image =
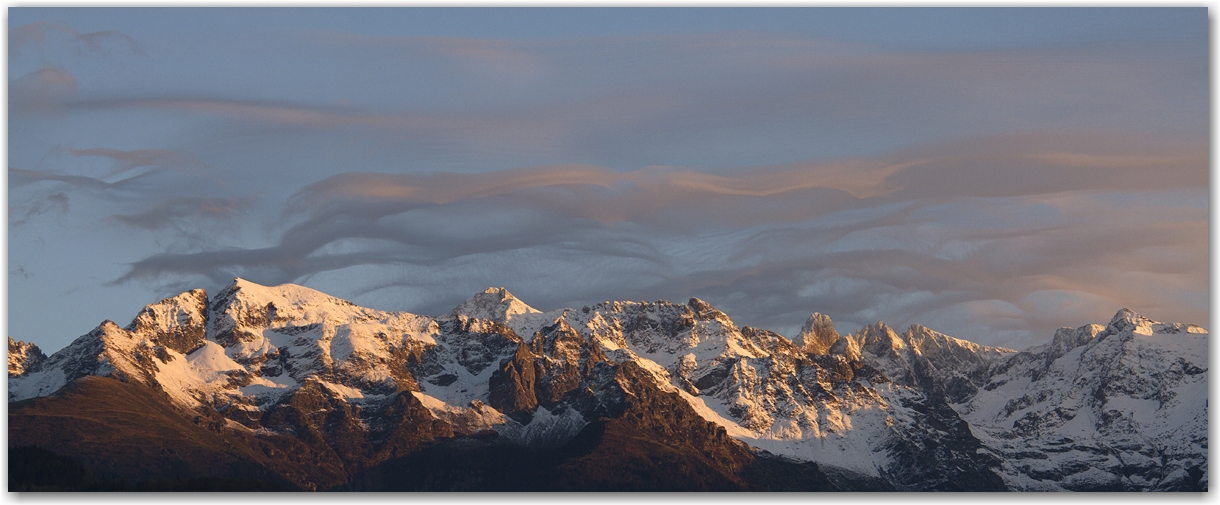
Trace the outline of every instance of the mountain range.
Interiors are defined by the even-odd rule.
[[[1021,351],[980,345],[915,325],[900,332],[881,322],[841,335],[827,316],[814,313],[793,339],[762,329],[736,325],[726,313],[695,297],[686,303],[613,301],[574,309],[539,312],[501,288],[490,288],[437,317],[368,309],[299,285],[265,286],[239,278],[212,296],[195,289],[147,306],[125,327],[108,320],[48,357],[34,345],[9,339],[9,416],[10,488],[60,490],[135,483],[257,483],[274,489],[400,491],[476,490],[1085,491],[1207,491],[1207,331],[1195,325],[1155,322],[1123,308],[1107,323],[1059,329],[1048,343]],[[76,477],[54,484],[15,479],[17,473],[52,467]]]

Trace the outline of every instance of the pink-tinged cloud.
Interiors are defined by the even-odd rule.
[[[71,149],[70,154],[81,157],[98,157],[111,160],[115,165],[106,175],[111,176],[123,173],[138,168],[157,167],[190,172],[199,172],[209,166],[190,154],[180,151],[157,149],[146,149],[125,151],[107,148],[90,148],[88,149]]]
[[[68,70],[58,66],[46,66],[38,70],[20,77],[9,82],[9,111],[16,114],[37,114],[58,113],[66,103],[76,96],[78,88],[77,80]]]
[[[1116,125],[1127,130],[1204,127],[1206,104],[1206,89],[1165,77],[1197,71],[1189,61],[1140,58],[1123,51],[1088,49],[952,52],[894,52],[866,46],[797,39],[730,35],[595,38],[554,41],[509,41],[332,35],[325,54],[332,58],[349,54],[330,47],[349,48],[354,56],[371,48],[383,48],[384,69],[373,73],[394,83],[393,75],[405,79],[401,102],[386,107],[335,107],[288,97],[280,101],[168,93],[133,95],[117,92],[73,104],[83,110],[149,109],[211,116],[252,126],[314,129],[384,139],[383,148],[409,152],[416,146],[504,160],[527,152],[547,158],[525,163],[578,162],[625,166],[607,160],[627,160],[628,164],[672,163],[683,144],[694,150],[729,151],[730,167],[758,162],[730,149],[741,144],[739,153],[766,153],[763,147],[748,145],[777,143],[776,152],[798,152],[787,160],[811,155],[802,143],[834,149],[838,140],[873,147],[888,138],[897,145],[953,136],[1048,128],[1071,131]],[[473,76],[453,69],[470,61],[542,68],[529,86],[510,90],[496,77]],[[415,86],[444,98],[437,104],[410,99]],[[721,146],[703,139],[736,139]]]
[[[493,197],[511,197],[532,206],[539,206],[610,223],[644,218],[648,215],[706,202],[722,206],[738,198],[758,202],[820,189],[822,199],[836,192],[852,196],[846,200],[877,199],[900,200],[992,196],[1018,196],[1094,190],[1150,190],[1195,188],[1207,182],[1207,145],[1172,139],[1148,139],[1117,135],[1046,135],[1008,136],[911,149],[887,156],[762,167],[722,173],[709,173],[666,167],[655,167],[623,172],[581,164],[517,169],[475,174],[438,173],[422,175],[406,174],[344,173],[305,187],[292,201],[295,211],[316,208],[336,202],[390,202],[440,204]],[[718,216],[733,222],[734,216]],[[773,211],[764,218],[778,217]]]
[[[147,56],[141,44],[129,35],[118,31],[108,30],[82,33],[64,23],[52,21],[43,21],[11,29],[9,33],[9,51],[10,57],[28,46],[42,47],[54,43],[53,36],[58,34],[65,38],[65,42],[79,53],[88,51],[100,54],[109,54],[112,47],[116,47],[128,52],[142,56]]]
[[[1083,291],[1092,302],[1078,306],[1140,306],[1184,320],[1199,321],[1199,296],[1206,297],[1206,213],[1193,196],[1207,176],[1205,148],[1182,140],[1096,135],[1022,135],[911,149],[884,156],[705,173],[687,169],[652,168],[623,172],[587,165],[535,167],[477,174],[437,173],[427,175],[346,173],[309,185],[289,199],[284,218],[291,224],[273,246],[251,249],[230,248],[154,255],[135,262],[119,282],[201,275],[218,282],[234,275],[257,275],[269,282],[289,282],[355,268],[386,268],[403,274],[396,284],[459,292],[470,286],[441,286],[459,269],[496,269],[513,264],[507,278],[546,295],[538,304],[595,299],[597,293],[622,291],[622,296],[674,297],[707,292],[759,316],[749,323],[778,328],[823,308],[859,325],[883,316],[890,322],[921,321],[922,314],[940,314],[947,321],[982,308],[1023,312],[1016,324],[990,323],[997,332],[1024,331],[1085,322],[1081,314],[1036,314],[1049,292]],[[587,287],[543,285],[531,278],[559,268],[586,269]],[[1130,287],[1154,280],[1185,299]],[[993,186],[1012,177],[1009,187]]]
[[[9,31],[8,44],[9,54],[13,55],[29,44],[42,44],[46,42],[49,34],[57,32],[73,38],[79,35],[76,30],[64,23],[49,21],[44,21],[14,28]]]

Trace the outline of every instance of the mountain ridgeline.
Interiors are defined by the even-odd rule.
[[[238,279],[212,297],[196,289],[148,306],[124,327],[108,320],[52,355],[9,338],[10,489],[246,489],[409,491],[478,490],[560,491],[681,490],[794,491],[1207,491],[1207,331],[1197,326],[1154,322],[1125,309],[1106,324],[1060,329],[1049,343],[1019,352],[962,341],[916,324],[901,333],[880,322],[841,336],[828,317],[814,313],[794,340],[763,329],[736,326],[728,316],[705,302],[611,302],[541,313],[501,289],[490,288],[439,317],[373,310],[297,285],[269,287]],[[45,475],[36,468],[61,468],[65,479],[36,483],[14,475]]]

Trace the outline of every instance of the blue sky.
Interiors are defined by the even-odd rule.
[[[971,341],[1020,348],[1046,340],[1058,326],[1103,322],[1123,306],[1160,320],[1207,324],[1207,281],[1207,9],[1152,9],[123,9],[9,8],[9,334],[54,351],[108,318],[124,324],[145,304],[196,286],[213,292],[237,275],[266,285],[292,281],[380,309],[438,315],[486,286],[503,286],[538,309],[574,307],[609,299],[706,299],[742,323],[793,335],[811,311],[827,312],[844,334],[879,319],[899,328],[915,322]]]

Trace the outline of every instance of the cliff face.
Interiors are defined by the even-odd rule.
[[[38,371],[46,358],[45,354],[34,344],[16,340],[9,336],[8,351],[8,373],[9,377],[17,377],[29,372]]]
[[[880,323],[840,336],[828,317],[814,313],[794,342],[767,330],[736,326],[728,315],[693,297],[687,304],[610,302],[540,313],[501,288],[490,288],[439,317],[371,310],[295,285],[265,287],[239,279],[210,299],[198,289],[148,306],[125,328],[108,321],[50,357],[10,337],[10,446],[36,443],[53,430],[75,434],[112,399],[136,394],[177,438],[146,437],[137,418],[105,421],[113,430],[105,443],[76,443],[70,436],[47,448],[129,479],[167,467],[185,475],[211,475],[186,460],[215,452],[299,489],[611,489],[1206,490],[1206,335],[1200,327],[1157,323],[1123,310],[1108,324],[1061,330],[1049,344],[1018,353],[956,339],[917,325],[900,333]],[[124,463],[135,455],[124,447],[137,447],[147,464]],[[190,452],[174,448],[180,439],[193,439]],[[390,479],[408,469],[418,477]]]

